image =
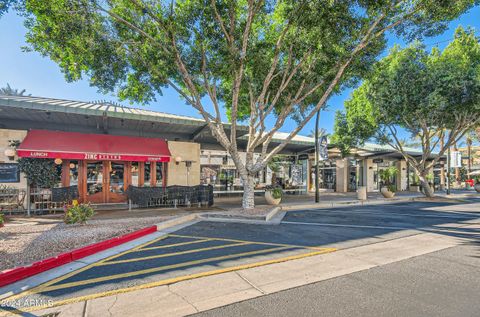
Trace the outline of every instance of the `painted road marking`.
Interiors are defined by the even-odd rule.
[[[166,245],[164,245],[153,247],[147,247],[139,249],[139,251],[143,251],[159,249],[168,248],[174,247],[187,245],[192,244],[196,244],[211,241],[213,241],[213,239],[204,239],[202,240],[197,240],[184,242]]]
[[[322,226],[343,227],[359,228],[378,229],[382,229],[403,230],[416,230],[419,229],[414,227],[412,228],[403,227],[385,226],[379,226],[357,225],[336,224],[328,223],[313,223],[305,222],[287,221],[283,221],[280,223],[285,224],[305,225],[316,226]]]
[[[313,250],[315,251],[275,259],[258,262],[236,266],[171,278],[155,282],[138,285],[131,287],[108,291],[103,293],[93,294],[85,296],[101,297],[106,296],[111,293],[118,293],[173,283],[179,281],[205,276],[223,273],[253,267],[282,262],[305,257],[337,251],[335,248],[325,248],[260,242],[230,239],[189,236],[172,234],[163,236],[133,248],[91,264],[45,283],[22,293],[3,299],[6,300],[12,300],[16,298],[23,298],[26,296],[51,291],[117,279],[119,278],[135,276],[188,266],[205,263],[243,257],[247,256],[298,248],[305,250]],[[170,265],[126,273],[105,276],[97,278],[68,283],[53,285],[71,277],[92,268],[99,266],[108,265],[106,262],[130,253],[139,252],[150,249],[193,244],[207,241],[218,241],[235,242],[231,244],[224,245],[178,252],[176,253],[181,253],[190,251],[197,252],[202,249],[213,249],[227,247],[235,245],[262,245],[271,246],[271,248],[254,251],[238,253],[186,262],[183,262]],[[170,237],[173,238],[196,239],[197,240],[183,242],[167,245],[152,247],[147,246]],[[55,306],[62,305],[63,301],[59,301]],[[122,259],[117,261],[111,261],[121,263]],[[77,300],[73,298],[64,301]],[[169,253],[170,256],[175,253]]]
[[[18,299],[23,297],[41,292],[43,288],[51,285],[66,279],[96,266],[100,263],[116,258],[121,256],[135,251],[143,247],[159,241],[167,238],[169,235],[165,235],[150,241],[148,241],[133,248],[111,256],[85,266],[85,267],[78,269],[59,277],[53,279],[24,292],[8,297],[4,299],[0,300],[0,304],[3,301]]]
[[[351,214],[369,214],[387,216],[385,217],[392,216],[405,216],[425,218],[442,218],[463,219],[472,219],[479,218],[480,214],[469,213],[457,212],[450,211],[447,213],[458,214],[460,216],[446,215],[432,215],[410,214],[406,213],[386,212],[362,211],[343,211],[333,210],[311,209],[304,209],[306,210],[288,211],[288,213],[303,212],[315,212],[320,214],[321,212],[340,214],[338,213]]]
[[[254,255],[276,251],[291,249],[291,247],[277,247],[275,248],[265,249],[247,252],[239,253],[216,257],[208,258],[197,260],[179,263],[158,267],[136,271],[124,273],[117,274],[95,278],[73,282],[44,287],[41,292],[46,292],[55,290],[68,288],[78,286],[124,278],[147,274],[151,273],[155,273],[161,271],[173,269],[180,268],[193,265],[229,259],[245,256]]]
[[[176,252],[170,253],[151,256],[135,258],[123,260],[111,261],[101,263],[96,266],[103,266],[116,264],[134,262],[147,260],[173,256],[187,254],[200,252],[204,251],[215,250],[225,248],[245,245],[249,245],[249,243],[242,242],[238,243],[230,244],[202,248]],[[137,251],[143,251],[142,249]]]
[[[446,229],[431,227],[404,227],[382,226],[355,225],[343,224],[321,223],[315,223],[288,221],[282,221],[281,224],[305,225],[313,226],[338,227],[363,228],[369,229],[390,230],[407,230],[422,231],[434,233],[440,232],[451,233],[459,233],[459,228],[460,230],[464,227],[475,224],[477,223],[466,223],[462,226],[454,227],[451,229]]]
[[[316,251],[295,255],[269,260],[219,269],[182,276],[163,280],[134,286],[130,287],[113,290],[91,294],[54,302],[52,305],[29,307],[9,312],[10,313],[18,313],[29,312],[47,308],[50,308],[103,297],[111,296],[123,293],[166,285],[176,283],[183,281],[225,273],[252,268],[299,259],[333,252],[338,249],[333,248],[323,248],[323,250]]]
[[[212,239],[221,241],[236,242],[243,242],[253,244],[263,245],[278,246],[283,247],[300,248],[304,249],[321,250],[325,248],[313,246],[307,246],[295,245],[287,244],[271,243],[265,242],[249,241],[236,239],[218,238],[210,238]],[[170,237],[187,238],[187,237],[199,239],[205,239],[208,237],[195,236],[191,236],[181,235],[171,234]]]

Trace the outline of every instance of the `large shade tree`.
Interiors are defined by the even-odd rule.
[[[172,1],[150,0],[25,0],[25,11],[30,15],[26,23],[28,28],[27,41],[30,47],[57,62],[68,80],[73,81],[87,76],[92,84],[104,92],[115,91],[120,98],[139,103],[149,103],[168,86],[176,90],[203,118],[214,136],[232,157],[244,185],[243,208],[254,208],[254,175],[266,166],[325,104],[329,97],[365,74],[385,45],[385,32],[391,31],[408,39],[434,35],[444,30],[448,22],[476,4],[479,0],[313,0],[182,0]],[[273,135],[290,119],[296,120],[296,126],[280,144],[272,145]],[[240,123],[248,126],[246,148],[240,149],[237,142]],[[246,160],[241,159],[239,150],[246,151]],[[227,113],[229,123],[222,122],[222,116]]]
[[[433,192],[428,182],[427,177],[433,167],[445,153],[448,148],[455,144],[480,123],[480,43],[473,30],[465,30],[460,26],[456,31],[453,41],[442,51],[436,48],[429,52],[418,42],[404,49],[397,47],[393,48],[389,55],[376,64],[371,74],[353,94],[345,104],[345,113],[339,113],[336,120],[334,141],[338,143],[344,153],[348,153],[349,149],[373,137],[384,144],[388,144],[401,153],[418,175],[427,197],[433,196]],[[413,139],[419,139],[421,146],[421,156],[413,155],[404,147],[401,130]]]

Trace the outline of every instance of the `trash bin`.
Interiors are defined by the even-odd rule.
[[[367,190],[366,186],[359,186],[357,190],[357,196],[359,200],[367,200]]]

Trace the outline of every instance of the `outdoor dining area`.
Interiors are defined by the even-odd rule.
[[[6,185],[0,185],[0,214],[7,212],[11,215],[14,213],[21,212],[21,213],[25,212],[24,203],[26,196],[26,191],[21,189],[16,188]]]

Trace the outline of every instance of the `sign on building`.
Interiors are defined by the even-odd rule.
[[[327,145],[328,147],[328,141],[326,136],[323,136],[319,138],[318,142],[319,142],[318,147],[319,153],[319,161],[324,161],[328,160],[328,150]]]
[[[18,168],[18,164],[14,163],[0,163],[0,183],[16,183],[20,182],[20,173]]]
[[[462,156],[461,152],[457,151],[452,151],[450,155],[450,164],[452,168],[458,168],[462,166]]]

